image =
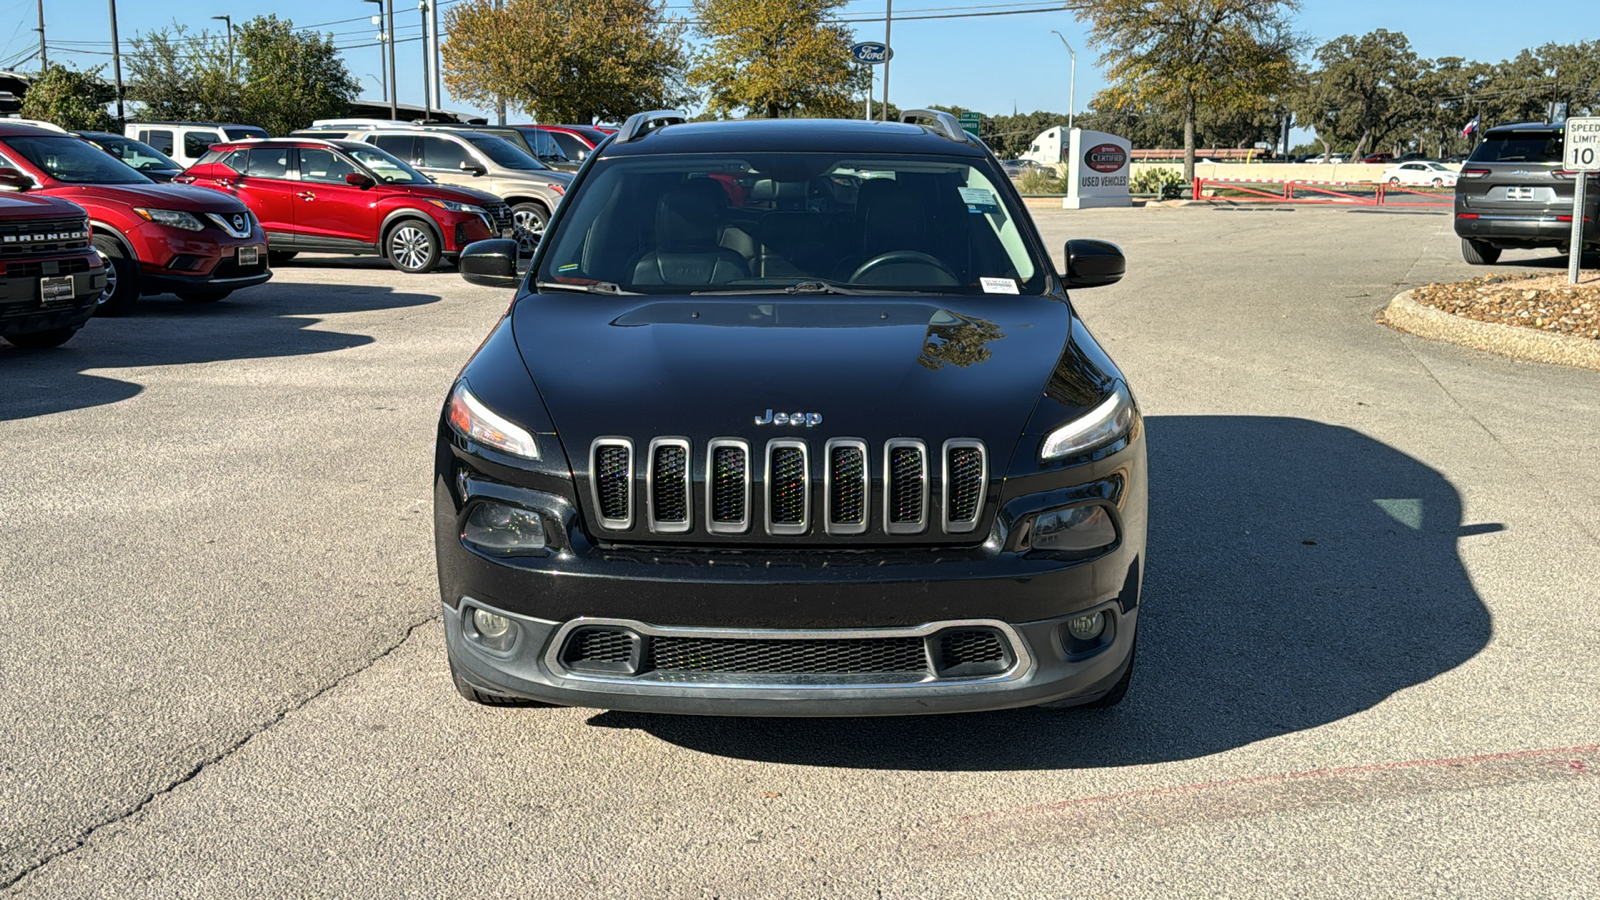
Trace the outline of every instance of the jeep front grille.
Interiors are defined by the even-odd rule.
[[[647,512],[639,524],[653,533],[695,533],[694,508],[703,509],[705,534],[745,534],[751,530],[752,512],[769,536],[803,536],[811,533],[818,516],[827,535],[861,535],[878,527],[882,535],[918,535],[937,529],[948,535],[977,531],[987,502],[988,460],[983,442],[961,437],[944,441],[938,460],[930,460],[926,442],[912,438],[891,438],[877,453],[858,437],[826,440],[814,470],[811,444],[803,438],[777,438],[752,453],[748,441],[722,437],[709,442],[698,462],[691,441],[682,437],[655,437],[648,442],[642,479],[635,478],[634,440],[623,437],[603,437],[592,443],[590,461],[591,494],[601,530],[621,533],[635,529],[634,508],[641,502]],[[875,492],[881,492],[882,506],[876,508]]]

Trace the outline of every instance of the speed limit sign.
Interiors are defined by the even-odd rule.
[[[1600,171],[1600,117],[1585,117],[1583,118],[1569,118],[1565,125],[1563,168],[1570,171]]]

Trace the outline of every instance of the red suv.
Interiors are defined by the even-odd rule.
[[[384,255],[400,272],[417,273],[432,270],[442,259],[453,260],[468,242],[511,235],[512,212],[508,204],[493,195],[470,189],[440,185],[385,151],[362,142],[287,138],[219,144],[178,179],[235,196],[251,208],[264,226],[275,265],[302,251]]]
[[[109,264],[98,312],[113,315],[129,312],[140,296],[170,292],[189,302],[213,302],[237,289],[266,282],[271,276],[265,256],[266,238],[246,207],[237,201],[191,187],[158,184],[78,136],[33,127],[0,123],[0,166],[21,171],[27,178],[17,184],[19,189],[69,200],[89,213],[94,248]]]
[[[548,133],[556,142],[568,159],[578,163],[585,160],[591,151],[613,133],[617,129],[580,125],[522,125],[515,128],[542,131]]]
[[[68,202],[48,197],[0,194],[0,336],[20,348],[32,349],[58,346],[70,338],[93,314],[104,287],[106,268],[91,246],[89,226],[84,209]],[[0,170],[0,187],[15,188],[22,176],[16,172]]]

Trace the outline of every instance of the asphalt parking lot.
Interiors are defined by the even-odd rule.
[[[1074,298],[1132,382],[1150,429],[1152,522],[1138,674],[1127,702],[1110,712],[1035,711],[891,720],[713,720],[569,710],[489,710],[460,701],[446,675],[428,508],[433,427],[449,381],[510,299],[447,273],[406,277],[373,260],[302,258],[268,284],[205,308],[155,298],[128,320],[96,320],[61,350],[25,353],[0,345],[0,773],[0,887],[24,897],[291,896],[1108,896],[1596,896],[1600,784],[1600,373],[1510,360],[1400,334],[1373,321],[1394,293],[1419,283],[1470,276],[1444,214],[1190,207],[1035,213],[1048,243],[1095,236],[1123,244],[1131,271],[1124,283]],[[1496,269],[1562,269],[1564,257],[1510,252]]]

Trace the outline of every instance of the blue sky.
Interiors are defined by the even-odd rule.
[[[948,103],[995,113],[1041,109],[1065,110],[1068,103],[1068,54],[1051,30],[1059,29],[1078,50],[1077,105],[1080,112],[1104,83],[1085,29],[1068,10],[1043,13],[915,21],[897,19],[893,28],[894,59],[891,71],[891,100],[904,107]],[[1592,0],[1549,0],[1527,8],[1527,15],[1508,15],[1505,2],[1410,0],[1306,0],[1297,17],[1297,28],[1318,41],[1385,28],[1404,32],[1423,56],[1454,55],[1491,62],[1511,57],[1523,48],[1593,37],[1597,20]],[[268,11],[334,33],[352,72],[362,80],[365,97],[378,98],[379,50],[371,38],[377,29],[366,20],[378,6],[358,0],[187,0],[179,5],[146,0],[120,0],[119,29],[122,40],[180,21],[194,30],[223,27],[210,16],[232,14],[236,23]],[[107,4],[85,0],[45,0],[46,27],[52,58],[84,67],[110,62]],[[35,0],[0,0],[0,60],[37,46]],[[979,10],[1034,9],[1054,5],[1013,0],[897,0],[895,16]],[[396,45],[401,102],[421,103],[421,46],[414,41]],[[852,24],[860,40],[883,40],[883,0],[863,0],[845,5],[847,18],[874,20]],[[399,0],[397,32],[402,39],[418,34],[415,0]],[[688,14],[689,0],[666,0],[674,13]],[[30,71],[38,62],[28,61],[17,68]],[[468,108],[447,98],[447,108]]]

